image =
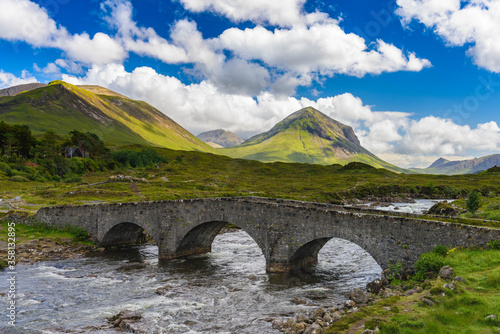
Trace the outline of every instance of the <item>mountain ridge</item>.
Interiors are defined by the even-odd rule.
[[[222,153],[235,158],[240,158],[270,162],[293,162],[323,164],[346,164],[350,162],[363,162],[378,168],[385,168],[399,172],[405,171],[380,159],[360,145],[359,141],[352,128],[333,119],[311,107],[307,107],[293,113],[278,123],[268,131],[251,137],[241,145],[227,149],[220,149]]]
[[[433,174],[456,175],[478,173],[486,170],[495,166],[500,166],[500,154],[495,154],[476,158],[457,161],[450,161],[441,157],[428,167],[422,169],[416,168],[410,169],[415,172],[426,174]]]
[[[102,87],[104,94],[98,95],[88,90],[60,81],[54,81],[45,86],[21,93],[17,95],[0,97],[0,120],[16,124],[25,124],[30,126],[34,134],[40,134],[48,130],[53,130],[57,133],[63,135],[74,129],[97,133],[106,143],[122,145],[137,144],[179,149],[212,152],[212,148],[197,138],[160,111],[145,102],[132,100]]]

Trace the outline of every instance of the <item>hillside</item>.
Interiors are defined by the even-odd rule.
[[[212,148],[194,136],[160,111],[145,102],[132,100],[102,87],[94,86],[87,86],[79,87],[60,81],[56,81],[45,86],[13,96],[0,97],[0,121],[16,124],[25,124],[29,125],[34,134],[41,134],[48,130],[52,130],[61,135],[65,135],[70,131],[74,129],[84,132],[89,131],[95,133],[109,144],[118,145],[138,144],[184,150],[195,150],[213,152]]]
[[[214,130],[201,133],[197,137],[203,141],[207,143],[213,143],[222,147],[228,148],[242,144],[245,141],[240,137],[232,132],[221,129],[217,129],[219,130]]]
[[[378,168],[385,168],[400,172],[405,171],[384,161],[361,146],[359,141],[352,128],[337,121],[325,115],[316,109],[309,107],[300,110],[292,114],[266,132],[255,136],[246,141],[241,145],[232,148],[217,150],[231,157],[257,160],[265,162],[293,162],[319,164],[325,165],[332,164],[346,164],[350,162],[362,162]]]
[[[442,174],[449,175],[472,174],[481,172],[489,169],[496,166],[500,166],[500,154],[496,154],[473,159],[458,161],[450,161],[446,159],[442,158],[437,160],[427,168],[421,169],[416,168],[412,169],[412,171],[424,174]]]

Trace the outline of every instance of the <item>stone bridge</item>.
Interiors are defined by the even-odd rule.
[[[93,240],[103,246],[137,243],[146,231],[158,244],[160,260],[167,260],[209,252],[214,238],[228,222],[239,227],[250,235],[261,249],[266,261],[267,272],[286,272],[317,264],[318,252],[331,238],[341,238],[356,244],[368,252],[383,269],[400,260],[408,266],[412,265],[419,255],[430,250],[437,245],[453,247],[485,246],[491,239],[500,239],[500,230],[464,225],[377,214],[360,213],[341,206],[286,200],[247,197],[243,198],[219,198],[93,205],[47,207],[39,210],[34,219],[56,226],[74,225],[86,229]]]

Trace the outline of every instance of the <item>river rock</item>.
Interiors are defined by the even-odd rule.
[[[291,326],[292,331],[300,332],[305,330],[306,328],[306,324],[301,322],[302,323],[299,323],[295,322],[292,326],[292,328]]]
[[[323,330],[319,324],[315,323],[312,324],[312,325],[307,328],[304,332],[304,334],[322,334],[323,332]]]
[[[299,305],[303,305],[307,304],[307,301],[303,299],[302,299],[299,297],[294,297],[292,301],[294,304]]]
[[[273,320],[272,324],[272,328],[275,329],[279,330],[283,328],[283,321],[279,320],[280,319],[277,319]]]
[[[341,319],[342,315],[337,311],[333,312],[327,312],[324,316],[324,318],[327,322],[332,323]]]
[[[383,280],[381,279],[375,279],[375,280],[367,284],[366,289],[367,291],[372,293],[377,294],[383,289],[384,285]]]
[[[455,273],[453,268],[447,265],[442,267],[439,272],[439,276],[443,279],[452,279]]]
[[[296,317],[296,322],[302,323],[303,322],[308,322],[308,318],[302,313],[298,313]]]
[[[444,288],[451,289],[449,290],[454,290],[456,287],[454,283],[450,283],[448,284],[444,284]]]
[[[325,314],[325,312],[323,308],[321,306],[310,313],[310,318],[313,322],[320,318],[322,318]]]
[[[350,293],[349,298],[357,304],[363,304],[367,303],[368,299],[367,295],[366,294],[362,289],[356,288]]]
[[[345,308],[346,308],[348,309],[353,307],[357,304],[352,300],[346,300],[344,304]]]

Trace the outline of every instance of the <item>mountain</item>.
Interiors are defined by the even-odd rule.
[[[122,145],[135,144],[149,145],[174,149],[213,152],[213,148],[197,138],[161,112],[145,102],[132,100],[119,94],[98,86],[87,86],[79,87],[60,81],[55,81],[47,85],[12,96],[0,97],[0,121],[17,124],[28,124],[35,135],[50,130],[62,135],[66,135],[73,129],[84,132],[90,131],[98,135],[108,144]]]
[[[441,174],[450,175],[469,174],[478,173],[489,169],[496,166],[500,166],[500,154],[496,154],[487,156],[468,160],[458,161],[451,161],[441,158],[437,160],[427,168],[423,169],[414,168],[410,170],[418,173],[429,174]]]
[[[29,83],[31,84],[26,84],[14,86],[0,90],[0,97],[7,96],[14,96],[18,94],[23,92],[27,92],[38,88],[47,86],[46,84],[38,83]]]
[[[361,146],[359,141],[352,128],[329,117],[312,107],[308,107],[295,112],[277,124],[270,130],[249,139],[239,146],[217,150],[231,157],[256,160],[267,162],[293,162],[319,164],[340,164],[344,165],[350,162],[362,162],[378,168],[385,168],[400,172],[405,171],[384,161]]]
[[[245,141],[243,139],[234,133],[221,129],[217,129],[219,130],[214,130],[202,133],[197,136],[201,140],[209,144],[212,143],[217,145],[220,147],[224,147],[226,148],[236,146],[241,144]]]

